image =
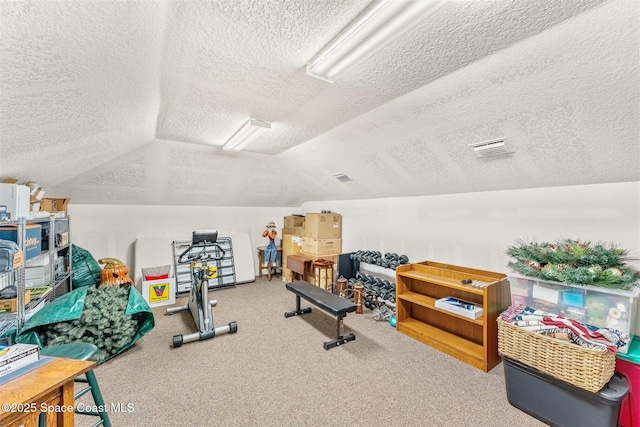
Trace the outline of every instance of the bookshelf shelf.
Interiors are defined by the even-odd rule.
[[[509,306],[510,302],[509,282],[504,274],[432,262],[424,262],[399,266],[396,270],[396,290],[397,330],[477,368],[487,372],[501,362],[497,351],[497,316]],[[475,320],[435,306],[435,301],[446,297],[453,297],[468,301],[483,308],[483,314]],[[470,284],[464,284],[460,280],[470,280],[484,282],[485,287],[475,287]]]

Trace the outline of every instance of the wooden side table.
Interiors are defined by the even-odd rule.
[[[4,384],[0,388],[0,402],[4,404],[0,409],[0,425],[10,427],[39,425],[39,420],[42,408],[63,408],[68,409],[43,413],[46,419],[46,426],[74,427],[75,406],[74,399],[74,378],[87,372],[97,366],[96,362],[62,358],[56,358],[32,371],[27,373]]]
[[[268,246],[261,246],[257,248],[258,252],[258,257],[259,267],[258,265],[259,273],[259,277],[261,278],[263,274],[263,270],[267,268],[267,277],[270,282],[272,278],[272,274],[282,273],[282,247],[277,247],[277,257],[276,266],[269,265],[263,267],[264,253],[267,247]]]
[[[305,272],[310,270],[311,268],[312,259],[307,258],[297,255],[287,255],[287,266],[292,272],[295,280],[304,280]]]

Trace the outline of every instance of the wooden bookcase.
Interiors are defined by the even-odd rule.
[[[427,261],[399,266],[396,270],[396,306],[397,330],[417,340],[429,345],[485,372],[489,371],[502,361],[497,353],[497,316],[510,305],[510,290],[507,278],[504,274]],[[435,301],[445,297],[453,297],[465,300],[483,307],[484,314],[475,320],[435,307]],[[469,279],[489,283],[484,288],[478,288],[460,282]]]

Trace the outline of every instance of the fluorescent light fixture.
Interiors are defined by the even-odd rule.
[[[306,73],[310,76],[332,83],[418,23],[444,3],[447,0],[377,0],[347,28],[312,59],[306,68]]]
[[[472,147],[477,157],[486,157],[496,155],[505,154],[510,152],[509,148],[506,144],[506,138],[501,138],[499,139],[470,144],[467,146]]]
[[[272,127],[270,123],[253,119],[249,119],[223,146],[223,150],[239,151],[254,141]]]

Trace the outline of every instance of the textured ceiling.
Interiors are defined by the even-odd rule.
[[[640,73],[639,69],[640,3],[634,0],[450,0],[417,26],[332,85],[305,75],[305,64],[371,2],[367,0],[318,0],[122,1],[0,1],[0,176],[38,181],[50,196],[71,197],[73,203],[258,206],[299,206],[304,201],[421,195],[640,180]],[[241,153],[222,152],[221,146],[248,117],[272,122],[272,130]],[[513,154],[478,160],[466,144],[505,137]],[[340,171],[354,179],[343,184],[331,176]]]

